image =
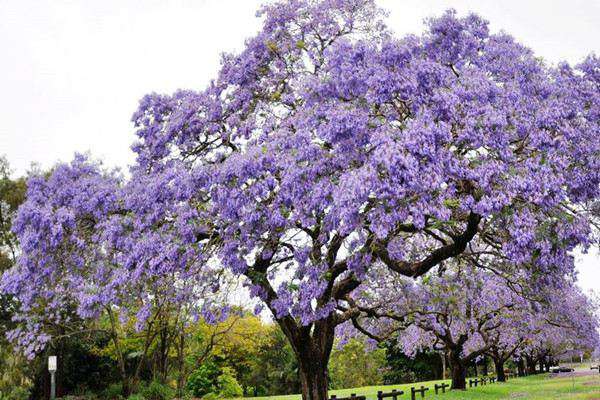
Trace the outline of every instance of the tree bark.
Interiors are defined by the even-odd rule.
[[[306,326],[301,326],[280,320],[278,322],[288,338],[296,356],[298,362],[301,387],[303,400],[327,400],[328,396],[328,374],[327,367],[333,345],[334,339],[335,326],[334,317],[330,317],[317,321],[310,325]]]
[[[532,375],[536,374],[535,363],[532,357],[528,356],[526,356],[527,366],[528,374]]]
[[[495,368],[498,382],[506,382],[506,376],[504,372],[504,361],[500,358],[493,358]]]
[[[181,324],[179,336],[179,340],[177,348],[178,369],[177,382],[177,396],[182,399],[185,382],[185,376],[184,372],[185,366],[185,359],[184,355],[185,349],[185,325]]]
[[[523,377],[526,375],[525,372],[525,364],[523,358],[519,358],[517,362],[518,374],[519,377]]]
[[[328,396],[328,384],[327,367],[325,361],[317,359],[306,360],[299,363],[299,372],[302,391],[302,396],[303,400],[326,400]]]
[[[460,350],[451,350],[449,356],[450,365],[452,381],[451,388],[453,390],[466,390],[466,379],[467,369],[465,364],[461,358],[460,354]]]
[[[483,369],[482,373],[485,377],[486,376],[489,374],[488,365],[488,359],[485,355],[483,358]]]

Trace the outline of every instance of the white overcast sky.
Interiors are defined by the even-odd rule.
[[[48,168],[59,160],[68,161],[75,152],[89,151],[110,165],[125,167],[134,160],[129,147],[134,138],[130,118],[140,97],[149,92],[171,92],[179,88],[201,89],[217,73],[220,52],[240,50],[244,40],[259,29],[259,20],[255,18],[255,11],[263,1],[249,0],[151,0],[143,1],[123,0],[81,1],[0,0],[0,155],[6,155],[18,176],[24,174],[32,161]],[[600,55],[600,0],[379,0],[380,4],[390,11],[389,26],[399,35],[422,32],[424,17],[441,14],[446,8],[455,8],[461,15],[473,10],[489,20],[493,31],[506,30],[552,64],[561,61],[576,63],[592,52]],[[600,290],[600,256],[595,249],[591,254],[578,257],[581,285],[587,289]]]

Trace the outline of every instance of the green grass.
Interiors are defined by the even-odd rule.
[[[451,391],[436,396],[434,390],[434,384],[443,381],[432,381],[409,384],[381,386],[373,386],[329,391],[331,395],[335,395],[339,397],[345,397],[353,393],[366,396],[368,400],[375,400],[377,390],[389,391],[393,389],[402,390],[406,393],[399,399],[410,399],[410,388],[423,386],[431,388],[426,394],[425,399],[454,400],[484,399],[493,400],[499,399],[532,400],[596,399],[600,400],[600,374],[573,378],[550,378],[548,373],[522,378],[514,378],[505,383],[496,383],[469,389],[465,391]],[[252,399],[259,400],[301,400],[301,395],[286,395],[284,396],[258,397]]]

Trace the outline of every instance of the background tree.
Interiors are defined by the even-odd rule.
[[[11,179],[11,170],[7,159],[1,155],[0,160],[0,274],[10,268],[15,264],[18,253],[18,243],[16,235],[11,230],[12,222],[18,208],[25,200],[26,183],[24,178]],[[15,351],[4,335],[0,335],[0,392],[7,392],[18,387],[28,387],[31,383],[31,378],[23,356]],[[0,292],[0,334],[14,328],[12,318],[16,310],[16,305],[13,297]]]
[[[127,394],[138,383],[141,372],[156,339],[170,340],[168,325],[170,321],[178,325],[201,313],[209,320],[215,321],[227,312],[225,307],[213,312],[212,302],[220,301],[212,288],[223,276],[200,264],[193,248],[182,248],[176,235],[189,233],[187,209],[174,203],[180,187],[171,187],[171,197],[163,196],[162,200],[148,196],[153,188],[142,174],[125,185],[117,172],[103,170],[100,164],[78,155],[72,164],[59,164],[47,175],[29,177],[27,199],[20,209],[13,226],[20,239],[22,253],[16,268],[5,271],[3,278],[3,290],[18,299],[20,307],[15,319],[21,322],[8,334],[26,354],[33,356],[54,338],[82,332],[80,320],[106,322],[102,328],[108,331],[114,346],[117,364],[121,373],[123,393]],[[142,346],[132,367],[120,336],[127,325],[142,333]],[[164,360],[159,357],[159,375],[165,379]],[[168,350],[164,346],[160,353],[163,358]],[[153,185],[168,185],[164,181]]]
[[[420,351],[411,357],[405,354],[397,344],[397,338],[392,337],[392,339],[385,342],[386,356],[386,365],[383,379],[385,384],[407,383],[434,380],[442,379],[442,374],[443,364],[439,353],[430,351]]]
[[[349,342],[338,348],[333,349],[328,368],[330,379],[330,388],[335,389],[381,385],[384,381],[384,372],[386,365],[386,356],[385,349],[366,345],[361,341],[352,338]]]

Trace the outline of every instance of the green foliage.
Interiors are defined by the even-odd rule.
[[[122,386],[119,382],[115,384],[110,385],[102,392],[100,397],[104,400],[122,400]]]
[[[340,388],[347,388],[357,386],[363,386],[378,385],[383,383],[382,371],[385,366],[385,350],[378,348],[372,350],[366,349],[364,343],[360,341],[352,339],[346,345],[339,349],[334,349],[329,363],[330,383],[331,387],[335,389]]]
[[[71,395],[63,396],[59,399],[64,400],[97,400],[98,398],[95,394],[91,393],[86,393],[88,394],[80,395]]]
[[[140,393],[145,400],[171,400],[174,396],[174,391],[169,386],[159,382],[160,381],[151,381],[147,386],[142,389]]]
[[[0,400],[28,400],[30,394],[29,390],[23,387],[14,387],[8,391],[0,390]]]
[[[12,390],[19,389],[27,390],[31,387],[31,382],[29,378],[29,370],[27,366],[26,360],[15,351],[10,344],[5,341],[3,337],[0,340],[0,393],[8,393]]]
[[[12,266],[18,251],[18,245],[16,237],[11,230],[12,221],[18,207],[25,200],[26,186],[24,178],[16,179],[10,179],[11,170],[8,162],[4,156],[0,156],[0,274]],[[20,356],[7,341],[4,333],[15,327],[12,318],[15,307],[13,299],[9,296],[0,294],[0,393],[4,396],[17,396],[31,386],[30,371],[25,360]]]
[[[243,390],[235,377],[234,372],[231,368],[225,367],[220,370],[214,362],[210,361],[204,364],[194,371],[192,373],[188,379],[186,389],[194,396],[205,398],[211,394],[220,398],[224,398],[241,397],[243,394]]]
[[[128,397],[127,400],[146,400],[142,394],[136,393],[138,394],[133,394]]]
[[[219,396],[217,394],[210,392],[212,393],[208,393],[203,396],[202,397],[203,400],[215,400],[219,399]]]
[[[208,361],[190,374],[187,381],[186,387],[189,392],[195,396],[201,397],[209,393],[217,391],[217,380],[220,374],[220,371],[214,362]]]
[[[271,325],[267,331],[263,335],[265,339],[260,345],[250,374],[241,382],[247,389],[248,395],[253,395],[255,387],[258,395],[273,394],[288,394],[300,392],[300,384],[298,374],[298,365],[292,349],[287,339],[279,327],[275,325]]]
[[[431,380],[440,378],[442,373],[442,362],[439,354],[433,352],[419,353],[413,358],[407,356],[392,343],[386,344],[386,363],[389,368],[385,372],[383,376],[384,383],[389,384]]]
[[[243,395],[243,390],[236,379],[234,375],[232,370],[228,368],[224,368],[222,374],[218,377],[217,381],[218,391],[219,397],[228,398],[239,397]]]

